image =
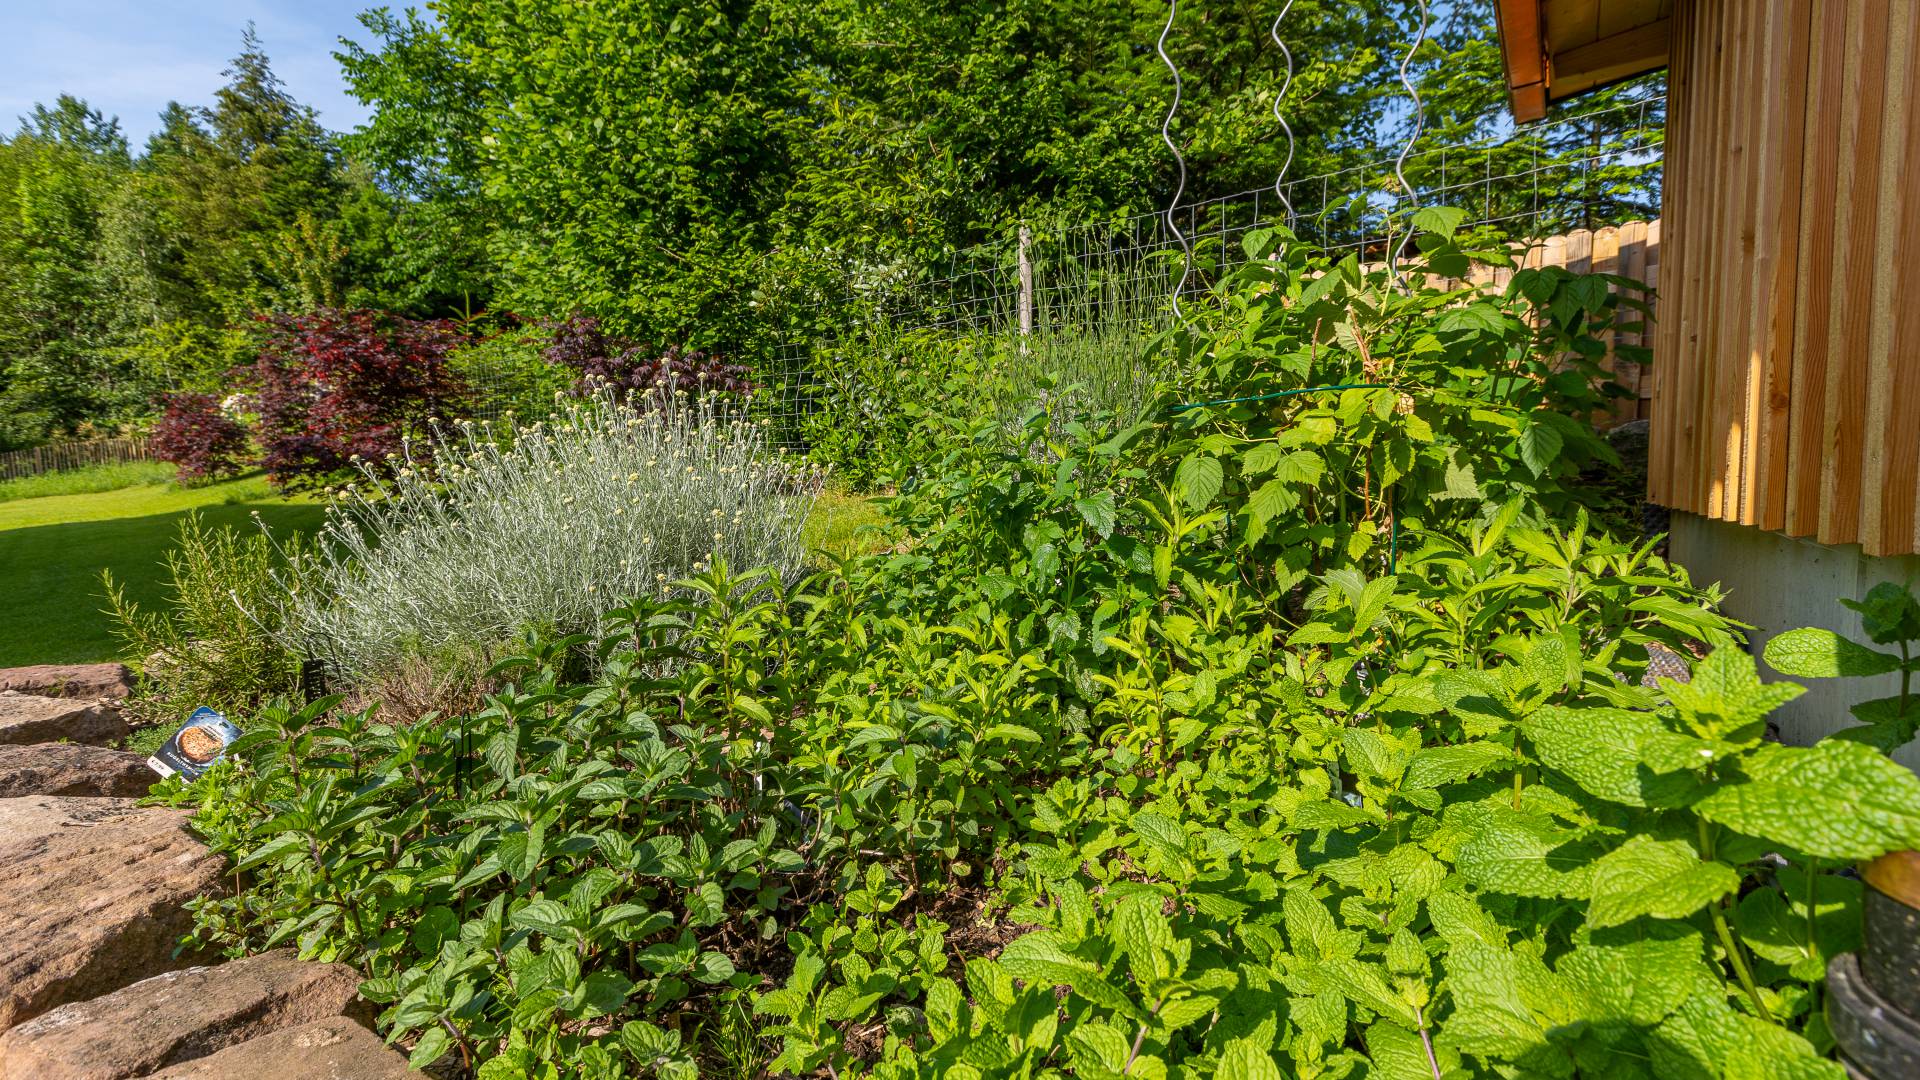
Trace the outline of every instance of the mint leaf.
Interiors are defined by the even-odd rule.
[[[1662,919],[1684,919],[1739,887],[1740,876],[1724,864],[1702,861],[1692,844],[1682,840],[1658,841],[1638,834],[1602,858],[1594,865],[1588,923],[1595,927],[1613,927],[1649,914]]]
[[[1730,646],[1716,649],[1695,667],[1690,684],[1660,678],[1659,685],[1683,718],[1701,736],[1756,744],[1762,736],[1766,714],[1806,692],[1804,687],[1790,683],[1763,684],[1755,661],[1741,650]]]
[[[1527,962],[1506,948],[1470,943],[1454,947],[1447,959],[1449,983],[1456,1008],[1443,1029],[1443,1041],[1469,1053],[1517,1062],[1547,1048],[1547,1026],[1536,1017],[1523,988],[1530,986],[1534,994],[1552,994],[1561,988],[1558,979],[1535,961]]]
[[[1228,1043],[1223,1049],[1216,1075],[1224,1077],[1244,1078],[1244,1080],[1284,1080],[1284,1074],[1274,1062],[1269,1052],[1250,1039],[1239,1039]]]
[[[1516,895],[1544,898],[1587,896],[1593,869],[1593,852],[1573,834],[1547,820],[1499,807],[1486,807],[1484,821],[1456,855],[1456,868],[1467,881],[1484,889]]]
[[[1512,751],[1497,743],[1481,741],[1419,750],[1406,770],[1404,785],[1412,789],[1432,789],[1471,778],[1485,771],[1513,761]]]
[[[1723,989],[1700,989],[1658,1027],[1647,1042],[1652,1055],[1650,1072],[1657,1077],[1722,1077],[1739,1080],[1846,1080],[1848,1073],[1836,1062],[1822,1060],[1808,1041],[1782,1027],[1739,1012],[1728,1003]]]
[[[1783,674],[1796,677],[1821,678],[1869,676],[1898,670],[1901,662],[1898,657],[1868,648],[1827,629],[1809,627],[1787,631],[1769,640],[1763,654],[1767,663]]]
[[[1860,948],[1862,882],[1828,873],[1809,875],[1794,866],[1777,871],[1777,886],[1760,887],[1742,898],[1734,913],[1734,922],[1746,944],[1760,957],[1787,968],[1793,976],[1811,981],[1821,977],[1831,957]],[[1807,915],[1812,900],[1812,919]]]
[[[1867,859],[1895,850],[1920,847],[1920,778],[1869,747],[1845,740],[1828,739],[1808,749],[1765,745],[1743,761],[1744,778],[1727,778],[1720,788],[1695,804],[1695,811],[1712,822],[1822,858]]]
[[[1696,989],[1713,978],[1702,961],[1702,938],[1696,933],[1689,931],[1629,941],[1623,944],[1583,945],[1559,961],[1556,972],[1584,992],[1590,1011],[1600,1019],[1642,1026],[1656,1025],[1684,1004]]]
[[[1633,807],[1674,806],[1694,783],[1688,776],[1663,776],[1642,766],[1647,745],[1668,734],[1666,728],[1650,713],[1614,708],[1572,709],[1549,705],[1531,713],[1520,726],[1540,760],[1598,798]]]

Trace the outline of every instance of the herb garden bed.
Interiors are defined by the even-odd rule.
[[[1557,269],[1518,271],[1504,295],[1425,284],[1502,257],[1463,249],[1444,210],[1418,216],[1418,257],[1398,273],[1330,262],[1276,232],[1248,236],[1249,260],[1190,326],[1159,341],[1164,367],[1203,393],[1169,387],[1144,421],[1079,411],[1054,393],[1017,423],[967,413],[968,372],[959,370],[883,448],[896,493],[869,552],[803,577],[736,562],[715,543],[664,557],[594,613],[492,652],[466,704],[450,709],[345,708],[337,695],[250,707],[233,763],[168,794],[231,861],[238,889],[199,905],[193,944],[241,953],[287,945],[367,974],[382,1029],[415,1063],[483,1076],[1276,1077],[1842,1077],[1825,1001],[1828,962],[1858,946],[1861,887],[1853,862],[1920,845],[1920,782],[1883,752],[1914,734],[1917,706],[1907,695],[1862,706],[1862,726],[1809,748],[1768,741],[1767,714],[1800,689],[1766,680],[1707,590],[1619,525],[1627,506],[1581,479],[1613,454],[1583,421],[1619,392],[1604,378],[1596,334],[1639,306],[1632,284]],[[1920,612],[1910,593],[1872,595],[1872,646],[1809,631],[1776,640],[1769,663],[1801,677],[1907,670]],[[458,471],[398,482],[426,510],[391,521],[363,510],[369,546],[404,532],[409,550],[486,551],[485,538],[438,541],[407,523],[444,514],[445,537],[502,517]],[[584,497],[531,538],[602,560],[628,534]],[[477,467],[562,459],[585,477],[601,430],[577,423]],[[413,648],[405,567],[383,566],[382,648]],[[1694,657],[1690,681],[1642,679],[1655,656]]]

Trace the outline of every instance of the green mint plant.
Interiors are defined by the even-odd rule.
[[[1910,742],[1920,730],[1920,695],[1916,695],[1915,675],[1920,669],[1920,600],[1910,588],[1883,581],[1859,600],[1841,599],[1841,603],[1859,613],[1870,644],[1860,643],[1819,627],[1790,630],[1770,638],[1763,652],[1767,663],[1785,675],[1806,678],[1865,677],[1899,673],[1900,693],[1859,703],[1850,710],[1863,726],[1844,730],[1837,735],[1889,752]],[[1898,655],[1872,646],[1894,646]]]

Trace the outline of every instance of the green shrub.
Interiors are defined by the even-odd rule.
[[[554,411],[556,396],[572,387],[572,373],[545,360],[541,353],[547,337],[528,328],[512,326],[455,348],[446,359],[450,370],[473,391],[469,411],[479,419],[526,423],[545,419]]]
[[[177,543],[164,557],[170,602],[163,610],[145,611],[127,598],[110,573],[102,575],[109,606],[127,654],[141,663],[141,685],[128,706],[138,720],[164,726],[182,721],[193,709],[204,705],[241,720],[269,697],[294,690],[300,673],[300,660],[277,640],[276,574],[287,555],[298,559],[303,547],[296,537],[277,550],[263,534],[244,536],[232,529],[206,527],[197,512],[189,512],[180,522]]]

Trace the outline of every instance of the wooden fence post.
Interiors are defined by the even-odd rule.
[[[1033,330],[1034,308],[1033,270],[1031,256],[1032,234],[1029,225],[1021,223],[1018,233],[1019,317],[1019,330],[1023,338],[1030,336]]]

